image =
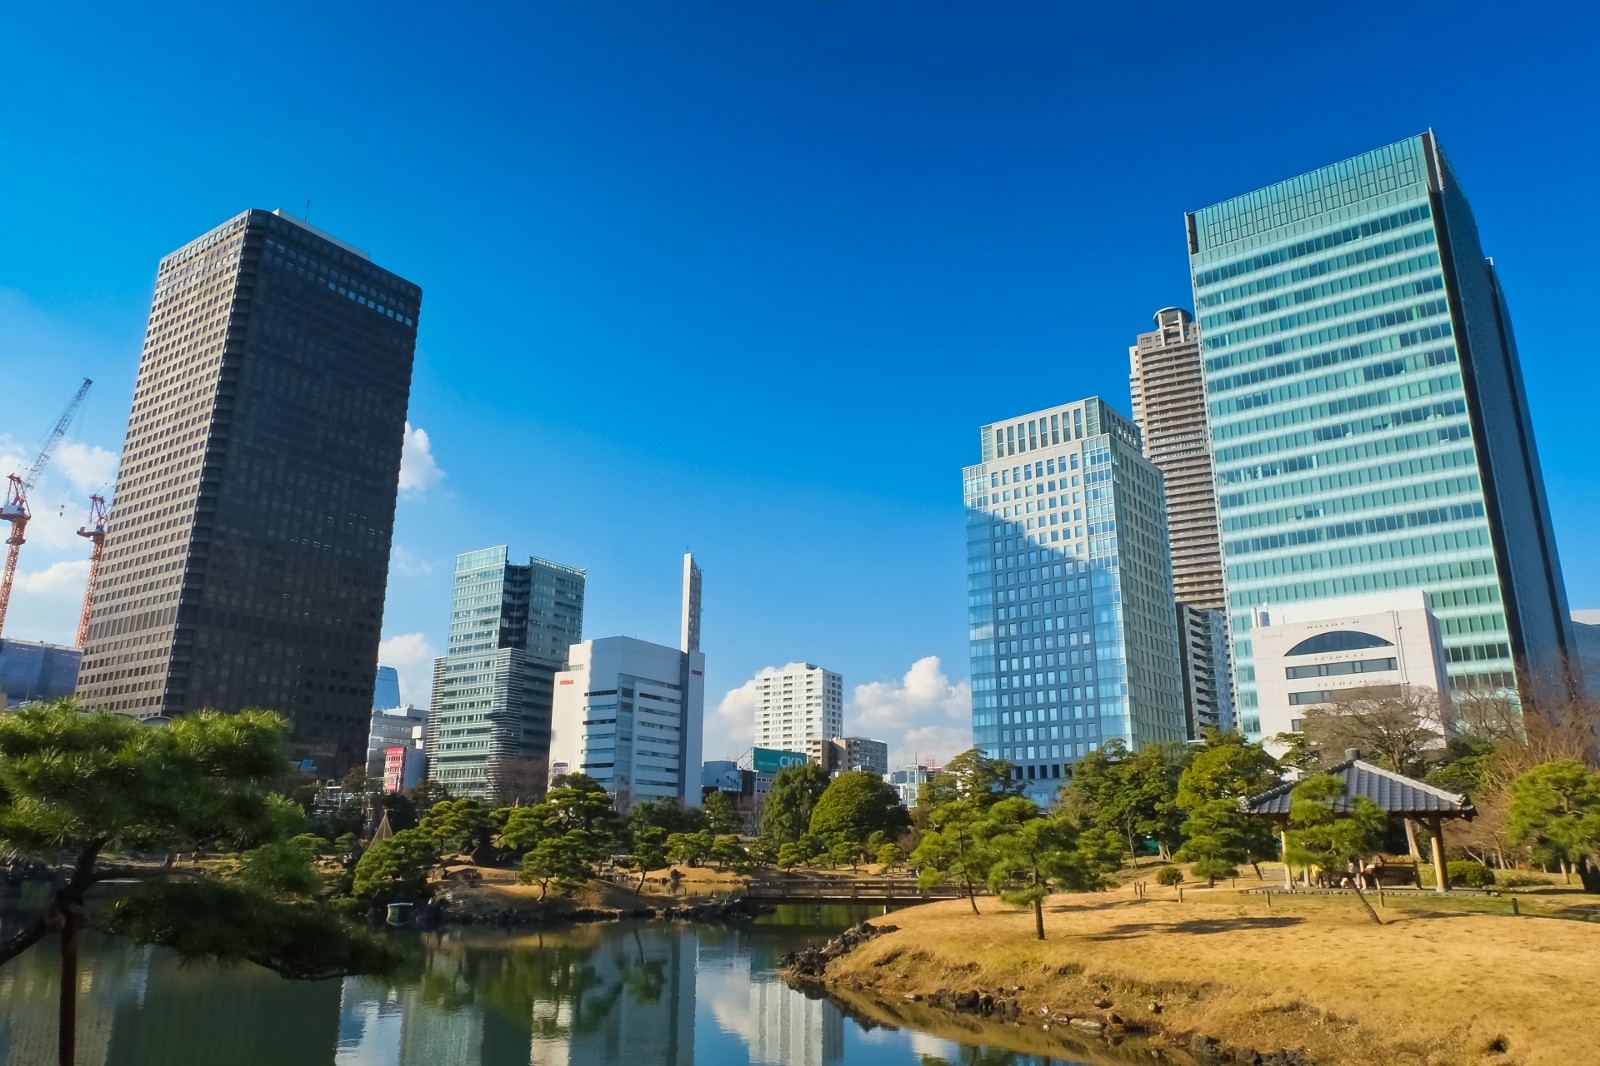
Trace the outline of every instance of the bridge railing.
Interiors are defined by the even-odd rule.
[[[873,881],[843,881],[831,883],[827,881],[806,880],[790,882],[751,882],[744,892],[751,899],[839,900],[930,899],[965,898],[965,890],[957,886],[941,885],[926,887],[913,880]]]

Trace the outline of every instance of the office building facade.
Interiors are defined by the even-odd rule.
[[[3,637],[0,641],[0,709],[34,702],[55,700],[73,695],[79,675],[82,653],[78,648]]]
[[[884,741],[860,737],[835,737],[827,740],[819,740],[806,745],[808,761],[821,765],[832,775],[849,771],[865,771],[880,776],[888,774],[888,746]]]
[[[1449,693],[1441,631],[1427,594],[1417,588],[1361,596],[1299,603],[1258,611],[1253,625],[1261,731],[1271,749],[1280,753],[1287,747],[1273,737],[1300,732],[1307,710],[1337,704],[1341,695],[1360,690],[1379,698],[1397,698],[1408,685],[1418,698]],[[1448,736],[1454,724],[1451,715],[1434,714],[1434,727],[1441,737]]]
[[[1144,455],[1135,425],[1097,397],[987,425],[981,429],[982,462],[963,470],[968,540],[968,592],[974,743],[989,755],[1010,760],[1028,795],[1050,802],[1077,759],[1115,738],[1130,746],[1185,739],[1182,683],[1161,473]]]
[[[1226,616],[1220,611],[1200,609],[1180,602],[1176,606],[1176,620],[1180,646],[1187,736],[1190,741],[1202,740],[1207,730],[1229,731],[1236,727],[1232,696],[1232,680],[1230,676]]]
[[[506,545],[461,554],[456,561],[451,619],[446,655],[436,660],[426,742],[429,775],[458,796],[470,796],[498,803],[526,802],[544,792],[549,771],[551,719],[555,673],[566,664],[569,647],[581,641],[586,571],[535,557],[526,564],[511,564]]]
[[[1493,265],[1484,257],[1470,208],[1432,133],[1426,133],[1187,215],[1191,269],[1203,356],[1226,572],[1238,710],[1247,734],[1263,734],[1251,624],[1256,612],[1303,601],[1410,588],[1426,590],[1441,627],[1452,690],[1521,690],[1538,701],[1560,703],[1571,695],[1570,630],[1557,552],[1506,304]]]
[[[842,676],[810,663],[791,663],[776,671],[763,671],[754,678],[755,703],[754,745],[758,747],[809,752],[811,744],[819,744],[843,734]]]
[[[569,650],[567,668],[556,675],[550,750],[551,761],[596,779],[612,797],[618,811],[626,811],[635,801],[675,800],[686,807],[700,807],[703,793],[704,656],[700,649],[702,572],[689,552],[683,556],[682,610],[679,648],[675,649],[630,637],[610,637],[576,644]]]
[[[252,210],[239,215],[161,260],[78,684],[86,704],[145,717],[203,709],[272,708],[291,720],[291,749],[307,768],[334,775],[363,760],[374,685],[421,291],[415,284],[375,265],[366,253],[284,214]]]
[[[636,801],[676,800],[686,807],[700,807],[703,768],[700,728],[704,712],[703,655],[627,637],[611,637],[584,642],[571,648],[568,667],[556,675],[551,758],[593,778],[612,795],[618,811],[625,811]]]
[[[375,779],[383,773],[386,749],[397,746],[411,746],[426,736],[427,710],[407,705],[375,710],[371,713],[365,765],[369,779]],[[425,745],[417,744],[420,749]]]
[[[374,710],[390,709],[402,706],[397,668],[380,665],[377,669],[372,706]]]

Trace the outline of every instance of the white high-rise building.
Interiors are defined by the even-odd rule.
[[[637,800],[678,799],[684,806],[699,807],[701,800],[704,700],[704,658],[699,645],[701,572],[689,554],[684,555],[684,613],[680,649],[628,637],[608,637],[571,645],[566,668],[556,674],[549,763],[591,776],[612,795],[617,811],[625,811]]]
[[[843,735],[842,675],[809,663],[791,663],[780,669],[762,671],[754,680],[756,695],[754,743],[757,747],[797,752],[810,752],[812,747]]]

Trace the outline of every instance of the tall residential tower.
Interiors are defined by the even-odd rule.
[[[791,663],[778,670],[765,670],[754,678],[756,703],[754,733],[754,746],[763,748],[808,753],[812,742],[819,745],[843,735],[842,676],[809,663]]]
[[[1234,721],[1225,614],[1226,605],[1214,475],[1208,429],[1199,332],[1188,312],[1169,306],[1155,313],[1155,330],[1140,334],[1129,352],[1133,417],[1141,431],[1144,455],[1161,469],[1165,482],[1168,527],[1183,671],[1188,739],[1199,740],[1205,728],[1232,729]]]
[[[377,662],[420,298],[418,286],[376,265],[367,254],[284,213],[251,209],[161,260],[77,691],[86,704],[147,717],[200,709],[272,708],[291,719],[293,753],[323,774],[339,773],[364,759]]]
[[[1186,735],[1162,476],[1142,454],[1138,428],[1096,397],[982,427],[982,463],[963,470],[968,539],[968,591],[974,742],[989,755],[1011,761],[1030,796],[1048,803],[1076,760],[1114,738],[1133,748],[1154,741],[1182,741]]]
[[[1560,568],[1510,320],[1494,265],[1483,255],[1471,210],[1432,133],[1425,133],[1192,213],[1187,228],[1216,469],[1239,707],[1246,732],[1260,735],[1261,721],[1252,633],[1255,613],[1282,604],[1411,588],[1425,590],[1441,627],[1449,682],[1456,691],[1520,688],[1537,702],[1560,703],[1572,694],[1570,629]]]
[[[548,772],[554,675],[566,665],[569,648],[581,640],[586,572],[535,557],[525,565],[511,564],[506,545],[462,554],[457,557],[447,654],[435,661],[432,700],[426,736],[429,775],[456,794],[502,803],[526,802],[543,793]]]

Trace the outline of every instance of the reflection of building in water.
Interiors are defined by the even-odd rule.
[[[184,1062],[231,1063],[325,1063],[339,1029],[340,985],[337,981],[292,981],[250,964],[226,967],[200,964],[185,965],[168,952],[150,953],[143,1001],[124,1000],[119,1006],[107,1060],[110,1064]],[[95,970],[100,973],[126,950],[116,944],[94,959]]]
[[[780,1066],[822,1066],[843,1061],[843,1017],[837,1006],[827,999],[809,999],[773,976],[752,974],[749,996],[754,1023],[754,1037],[750,1046],[750,1062]]]
[[[0,968],[0,1066],[32,1066],[57,1060],[57,1016],[59,984],[58,942],[53,936]],[[93,962],[94,970],[83,974],[77,1006],[76,1062],[81,1066],[108,1066],[117,1061],[109,1055],[118,1012],[125,1006],[136,1008],[145,995],[147,950],[116,950],[102,957],[95,951],[97,938],[88,933],[80,949],[80,958]]]
[[[629,937],[614,939],[582,961],[581,980],[573,981],[569,993],[555,1003],[534,1002],[534,1035],[530,1066],[584,1066],[611,1062],[647,1066],[693,1066],[695,1059],[694,1027],[695,1013],[695,938],[671,927],[642,927],[631,930]]]

